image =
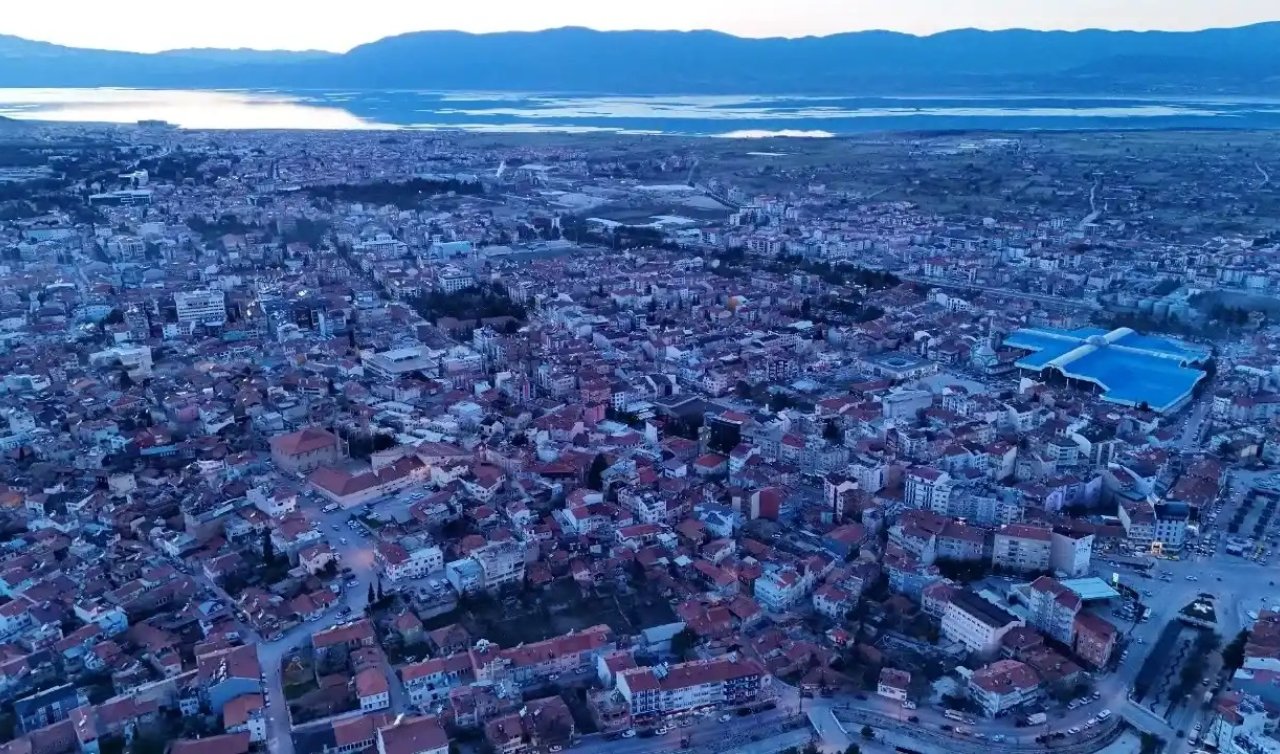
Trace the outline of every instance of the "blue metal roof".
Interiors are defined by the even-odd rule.
[[[1141,335],[1126,329],[1107,331],[1094,328],[1082,328],[1071,331],[1046,328],[1016,330],[1005,339],[1005,345],[1033,352],[1016,362],[1018,367],[1039,371],[1052,365],[1060,369],[1068,377],[1097,385],[1104,390],[1104,400],[1127,405],[1145,404],[1157,411],[1169,410],[1185,399],[1204,376],[1204,371],[1186,365],[1202,362],[1209,353],[1200,347],[1165,338]]]

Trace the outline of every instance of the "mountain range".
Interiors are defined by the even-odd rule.
[[[1043,94],[1169,93],[1280,94],[1280,21],[1243,27],[1184,32],[982,30],[962,29],[925,36],[873,31],[791,39],[748,39],[710,31],[680,32],[656,31],[602,32],[579,28],[485,34],[443,31],[415,32],[378,40],[343,53],[192,49],[147,54],[76,48],[0,35],[0,87],[68,87],[365,89],[400,88],[435,90],[526,91],[631,94],[949,94],[1011,92]]]

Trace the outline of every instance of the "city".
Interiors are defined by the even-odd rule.
[[[0,464],[0,754],[396,754],[592,752],[995,752],[1280,754],[1280,609],[1275,567],[1280,495],[1280,196],[1267,168],[1278,141],[1271,133],[907,134],[833,140],[763,140],[391,131],[194,131],[154,121],[123,126],[0,122]]]

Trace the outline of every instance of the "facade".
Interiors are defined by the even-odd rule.
[[[293,473],[303,473],[335,463],[341,455],[340,442],[337,436],[325,430],[314,427],[309,427],[302,430],[273,438],[270,443],[272,460],[282,471]]]
[[[992,563],[995,567],[1022,572],[1049,571],[1052,561],[1051,531],[1046,528],[1017,524],[1013,524],[996,531],[993,538]]]
[[[1118,633],[1117,628],[1101,617],[1083,611],[1075,617],[1075,638],[1073,648],[1079,657],[1094,668],[1106,667],[1116,646]]]
[[[1050,569],[1062,578],[1078,578],[1084,576],[1089,572],[1094,541],[1094,536],[1090,534],[1078,535],[1064,530],[1056,529],[1051,532],[1050,553]]]
[[[178,322],[185,325],[204,324],[220,326],[226,322],[226,299],[223,290],[204,290],[182,291],[173,293]]]
[[[722,657],[710,660],[701,660],[673,665],[630,669],[617,674],[616,688],[628,705],[633,719],[654,718],[698,709],[750,703],[765,699],[771,691],[771,679],[764,667],[755,661]]]
[[[1040,690],[1040,681],[1034,670],[1026,664],[1013,660],[1003,659],[979,669],[970,677],[968,689],[971,699],[982,708],[985,715],[992,717],[1005,713],[1022,704],[1038,698]]]
[[[891,668],[883,668],[880,673],[877,685],[877,695],[899,702],[907,700],[911,677],[909,672]]]
[[[982,655],[992,655],[999,649],[1001,640],[1007,632],[1016,627],[1022,626],[1026,623],[1002,608],[989,602],[971,591],[962,591],[953,595],[943,614],[941,632],[947,639],[960,643],[970,651]]]
[[[1069,646],[1073,644],[1076,618],[1083,604],[1079,596],[1052,577],[1043,576],[1036,579],[1027,589],[1028,608],[1030,623],[1050,637]]]

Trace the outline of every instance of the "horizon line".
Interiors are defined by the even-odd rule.
[[[959,32],[1018,32],[1074,34],[1078,33],[1191,34],[1210,31],[1242,29],[1280,23],[1279,19],[1228,26],[1208,26],[1196,28],[1123,28],[1092,25],[1073,28],[1038,28],[1023,26],[986,27],[978,26],[955,27],[926,33],[918,33],[885,28],[851,29],[819,34],[753,36],[708,28],[646,28],[606,29],[571,24],[533,29],[513,29],[494,31],[472,31],[464,29],[428,29],[408,30],[371,39],[341,50],[307,47],[296,48],[204,45],[200,46],[142,50],[100,46],[80,46],[57,41],[0,32],[0,36],[70,49],[145,55],[159,55],[186,52],[224,52],[334,55],[344,55],[360,47],[391,39],[420,34],[457,34],[477,37],[522,34],[532,35],[558,31],[575,30],[603,34],[656,33],[687,34],[713,34],[745,40],[781,40],[794,41],[860,34],[890,34],[924,39]]]

